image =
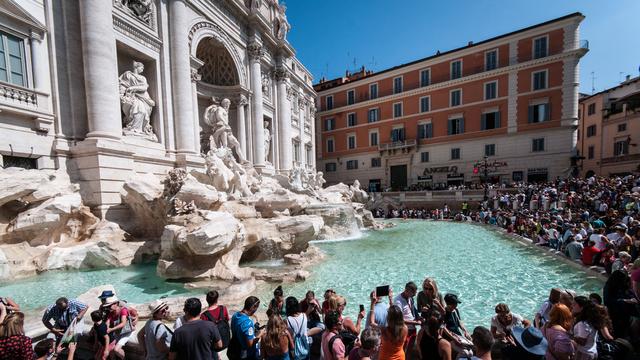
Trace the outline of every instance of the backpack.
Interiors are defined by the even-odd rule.
[[[336,335],[331,338],[328,343],[328,347],[331,352],[333,352],[333,345],[336,339],[340,338],[343,343],[345,347],[345,355],[349,356],[348,355],[355,346],[357,335],[345,330],[343,330]]]
[[[221,351],[230,346],[231,334],[230,326],[228,321],[224,317],[224,310],[225,310],[224,306],[219,306],[220,310],[219,309],[219,314],[217,319],[213,318],[210,312],[207,310],[203,313],[207,319],[215,324],[218,329],[223,345]]]
[[[308,338],[306,333],[302,333],[307,329],[306,322],[306,316],[300,324],[299,331],[295,333],[293,338],[294,344],[294,348],[292,352],[292,356],[293,360],[300,360],[307,359],[309,355],[310,351],[310,346]],[[289,327],[293,329],[290,322],[290,317],[287,320]]]
[[[237,336],[232,336],[228,344],[228,346],[226,354],[229,360],[241,360],[241,356],[242,350],[241,345],[239,341]]]

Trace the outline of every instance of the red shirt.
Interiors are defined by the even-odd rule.
[[[32,346],[32,342],[30,338],[24,335],[15,335],[8,337],[0,338],[0,360],[32,360],[35,358]]]
[[[223,313],[223,318],[227,321],[229,321],[229,316],[226,307],[220,306],[218,306],[218,307],[212,310],[205,310],[205,312],[209,312],[209,313],[212,317],[214,319],[217,321],[220,317],[220,312],[222,309]],[[200,319],[203,320],[209,321],[209,319],[205,314],[205,313],[200,314]]]
[[[111,312],[108,316],[109,327],[115,327],[115,326],[120,324],[121,317],[124,316],[128,317],[129,316],[129,312],[127,308],[123,307],[122,307],[120,312],[119,313],[115,313]]]
[[[589,266],[593,265],[593,260],[594,256],[600,252],[600,250],[594,246],[592,247],[585,247],[582,252],[582,263]]]

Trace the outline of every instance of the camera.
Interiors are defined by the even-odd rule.
[[[265,328],[266,324],[265,326],[261,326],[259,322],[256,322],[254,325],[254,332],[257,333],[264,328]]]

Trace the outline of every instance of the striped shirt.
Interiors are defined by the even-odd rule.
[[[78,316],[79,313],[87,308],[87,305],[71,298],[68,302],[66,310],[61,309],[55,304],[49,306],[46,310],[43,315],[42,321],[48,324],[52,318],[55,322],[55,323],[61,326],[66,327],[70,324],[73,319]]]

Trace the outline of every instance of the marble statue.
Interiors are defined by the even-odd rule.
[[[276,38],[280,40],[284,40],[287,34],[291,28],[291,26],[288,21],[286,15],[286,6],[282,5],[277,5],[276,24]]]
[[[289,187],[292,191],[296,192],[300,192],[305,190],[305,187],[303,181],[303,176],[302,174],[303,172],[301,168],[295,165],[289,174]]]
[[[323,176],[323,172],[319,171],[316,173],[315,180],[315,185],[316,189],[322,189],[326,181]]]
[[[270,75],[267,73],[263,73],[262,76],[261,82],[262,86],[262,90],[263,94],[266,98],[270,99],[271,95],[270,94],[270,86],[271,82]]]
[[[119,89],[122,111],[124,113],[123,126],[123,133],[126,135],[135,135],[142,136],[155,141],[157,140],[150,122],[150,117],[155,103],[151,98],[148,92],[148,85],[146,77],[142,75],[145,66],[141,62],[133,61],[133,71],[127,71],[119,77]]]
[[[153,14],[154,7],[153,0],[124,0],[123,5],[127,6],[138,18],[148,23],[150,21]]]
[[[209,137],[209,151],[210,151],[222,148],[227,148],[231,149],[242,163],[246,163],[248,162],[244,156],[239,142],[232,132],[228,119],[228,112],[230,105],[230,100],[226,98],[221,101],[220,105],[216,104],[216,99],[213,98],[214,103],[205,109],[204,118],[204,122],[211,127],[212,131],[211,135]]]
[[[353,184],[350,188],[351,191],[353,195],[352,197],[352,201],[357,202],[363,203],[363,204],[367,202],[369,197],[366,191],[362,190],[360,182],[356,179]]]
[[[264,121],[264,146],[265,150],[264,151],[265,157],[265,161],[269,163],[270,154],[271,134],[271,133],[269,129],[269,123],[268,121]]]

